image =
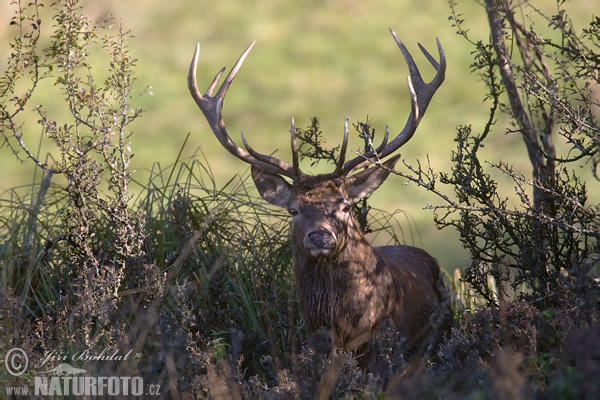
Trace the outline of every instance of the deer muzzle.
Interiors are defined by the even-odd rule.
[[[328,256],[335,247],[336,243],[336,239],[334,234],[328,230],[324,229],[318,229],[309,232],[306,234],[303,242],[304,248],[309,251],[313,257]]]

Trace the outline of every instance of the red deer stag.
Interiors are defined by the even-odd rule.
[[[222,116],[223,101],[230,85],[254,43],[244,51],[214,96],[212,95],[225,68],[218,73],[204,95],[198,90],[196,76],[199,49],[198,45],[190,66],[188,84],[190,92],[222,146],[233,155],[250,164],[253,180],[261,195],[267,202],[287,209],[293,220],[294,271],[302,315],[309,331],[324,327],[330,329],[334,346],[353,350],[367,342],[376,328],[385,320],[391,319],[406,340],[407,349],[415,349],[441,329],[431,329],[430,320],[437,319],[436,315],[446,316],[448,306],[443,300],[445,289],[439,280],[439,267],[434,258],[421,249],[408,246],[389,246],[373,248],[367,241],[351,212],[353,201],[374,192],[388,176],[399,158],[397,154],[381,164],[382,159],[392,154],[412,137],[432,97],[444,80],[446,64],[444,52],[438,39],[439,63],[419,44],[422,51],[437,72],[431,83],[425,83],[411,55],[394,32],[390,30],[409,67],[408,85],[411,97],[411,111],[405,127],[389,144],[387,128],[382,144],[378,148],[345,162],[345,155],[348,142],[348,129],[346,124],[340,156],[335,171],[329,174],[312,176],[300,171],[293,119],[291,130],[292,164],[257,152],[250,147],[242,135],[244,150],[234,143],[228,134]],[[351,175],[351,173],[374,163],[376,165]]]

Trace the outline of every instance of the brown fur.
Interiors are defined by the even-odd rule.
[[[382,146],[345,162],[348,139],[348,128],[346,120],[343,140],[335,171],[331,175],[307,176],[300,171],[293,118],[290,131],[293,156],[292,165],[267,155],[256,152],[244,141],[245,150],[236,145],[227,132],[222,114],[223,101],[230,85],[254,43],[244,51],[217,91],[212,95],[224,70],[219,72],[204,95],[199,91],[196,78],[199,49],[197,45],[188,74],[188,87],[190,92],[222,146],[235,156],[251,164],[253,179],[262,197],[269,202],[288,209],[294,220],[295,272],[303,315],[309,328],[314,329],[323,326],[330,328],[336,346],[354,349],[367,341],[374,330],[386,319],[392,318],[401,332],[407,337],[409,344],[423,342],[429,331],[429,322],[441,311],[441,316],[446,315],[443,285],[438,286],[439,266],[425,251],[405,246],[374,248],[369,245],[349,211],[353,201],[372,193],[386,179],[400,155],[393,156],[380,166],[369,168],[353,175],[352,172],[390,156],[412,137],[433,96],[445,79],[446,61],[441,44],[437,41],[439,63],[421,46],[422,51],[437,72],[431,83],[425,83],[408,50],[394,32],[390,30],[394,39],[404,56],[410,71],[411,111],[405,127],[395,138],[388,142],[387,128]],[[294,183],[289,183],[282,176],[290,178]]]
[[[351,178],[336,178],[327,175],[313,176],[304,175],[301,179],[288,187],[291,191],[284,204],[277,202],[273,204],[287,207],[293,216],[294,271],[302,315],[309,330],[313,331],[323,327],[330,329],[334,346],[353,350],[357,349],[370,339],[374,331],[387,319],[391,319],[406,341],[406,350],[414,354],[423,344],[430,344],[431,335],[439,336],[441,329],[431,329],[430,320],[434,312],[443,310],[444,330],[447,326],[448,304],[444,304],[445,288],[440,284],[439,267],[435,259],[421,249],[408,246],[390,246],[373,248],[366,239],[352,213],[344,209],[355,200],[351,195],[353,182]],[[335,244],[328,254],[312,255],[308,234],[320,231],[329,232]],[[367,180],[374,191],[387,175],[374,168]],[[255,170],[254,176],[258,189],[275,176]]]

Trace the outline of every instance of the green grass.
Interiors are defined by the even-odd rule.
[[[132,128],[136,133],[133,137],[135,180],[142,184],[136,191],[141,191],[155,162],[166,166],[175,159],[187,134],[192,133],[181,156],[186,159],[202,149],[214,171],[216,183],[221,186],[234,175],[246,171],[247,167],[221,150],[187,90],[186,75],[195,44],[201,44],[198,78],[200,89],[206,88],[217,71],[224,66],[231,67],[246,46],[255,39],[257,43],[231,88],[224,106],[225,119],[231,136],[237,141],[241,130],[255,148],[267,154],[277,150],[277,156],[287,160],[290,156],[288,134],[290,117],[294,116],[298,126],[308,126],[313,115],[319,117],[328,145],[333,146],[340,143],[344,117],[353,122],[370,117],[377,132],[381,133],[388,123],[392,134],[402,128],[409,110],[409,99],[406,87],[407,67],[387,28],[393,28],[412,52],[426,77],[432,76],[432,70],[416,46],[418,41],[435,54],[435,37],[440,37],[449,63],[446,81],[435,97],[415,137],[400,152],[409,163],[428,157],[436,171],[448,171],[450,150],[454,148],[455,127],[460,124],[484,125],[488,106],[482,103],[481,84],[470,72],[470,50],[448,21],[449,9],[445,1],[386,1],[364,3],[339,1],[325,3],[316,1],[293,3],[282,1],[256,2],[224,2],[200,1],[183,4],[159,2],[82,2],[86,14],[99,21],[112,13],[114,23],[121,23],[136,36],[130,43],[132,55],[138,59],[138,89],[150,86],[153,95],[143,97],[138,104],[147,112]],[[452,231],[438,231],[433,227],[431,211],[422,210],[429,203],[436,204],[439,200],[395,177],[385,184],[374,199],[374,206],[390,211],[399,209],[412,215],[422,233],[425,248],[450,269],[469,263]],[[29,184],[34,166],[30,163],[18,163],[5,146],[0,151],[0,170],[4,171],[0,188],[0,198],[10,197],[7,189]],[[490,157],[528,168],[520,138],[498,135],[490,147]],[[56,157],[56,152],[41,135],[31,115],[25,130],[25,141],[33,149],[38,149],[42,159]],[[486,38],[485,14],[480,5],[464,1],[458,8],[472,22],[469,27],[474,35]],[[48,82],[34,102],[46,105],[59,122],[65,110],[55,99],[62,95]],[[594,1],[576,1],[569,5],[574,17],[587,17],[594,8]],[[12,33],[7,23],[11,13],[7,8],[0,21],[0,42],[6,42]],[[4,67],[8,46],[0,46],[0,69]],[[511,196],[512,186],[507,181],[506,194]],[[47,23],[42,28],[49,32],[53,28]],[[351,141],[350,150],[359,147]]]

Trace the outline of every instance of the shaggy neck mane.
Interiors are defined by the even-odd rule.
[[[308,257],[300,250],[301,246],[296,246],[297,250],[294,257],[294,266],[298,293],[306,323],[310,330],[333,325],[335,315],[339,313],[338,307],[344,303],[346,309],[352,308],[352,299],[347,298],[349,293],[355,293],[355,290],[359,290],[372,271],[377,268],[377,255],[360,230],[356,221],[352,218],[349,222],[348,230],[341,251],[337,254],[327,257],[316,258]]]

